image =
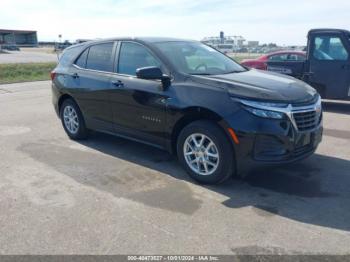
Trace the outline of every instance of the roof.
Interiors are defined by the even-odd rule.
[[[38,31],[28,30],[18,30],[4,29],[0,29],[0,33],[19,33],[26,34],[35,33]]]
[[[325,32],[323,33],[328,32],[330,33],[339,32],[347,34],[350,34],[350,31],[343,29],[321,28],[317,28],[319,29],[311,29],[308,33],[309,36],[312,33]]]
[[[164,37],[138,37],[134,38],[137,40],[141,40],[141,41],[153,43],[166,42],[183,41],[193,41],[195,40],[182,39],[178,38]]]
[[[97,43],[109,41],[122,41],[122,40],[126,41],[130,40],[143,42],[148,43],[154,43],[167,42],[186,41],[195,41],[193,40],[189,40],[176,38],[164,37],[116,37],[114,38],[110,38],[93,40],[86,42],[82,43],[83,45],[86,44]]]

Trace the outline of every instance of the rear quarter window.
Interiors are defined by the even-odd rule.
[[[63,66],[61,67],[67,66],[72,63],[73,59],[78,55],[81,50],[81,46],[76,46],[78,47],[72,47],[65,50],[62,54],[59,60],[59,66]]]
[[[86,63],[89,50],[89,48],[87,48],[83,53],[82,52],[76,61],[75,64],[76,65],[81,68],[86,68]]]

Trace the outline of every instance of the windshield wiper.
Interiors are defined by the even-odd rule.
[[[190,75],[211,75],[213,74],[205,73],[193,73]]]
[[[241,70],[234,70],[232,71],[231,71],[223,73],[224,74],[238,73],[246,72],[245,71]]]

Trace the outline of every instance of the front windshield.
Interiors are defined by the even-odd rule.
[[[246,69],[228,57],[214,49],[208,46],[198,42],[183,42],[180,41],[176,42],[166,42],[156,43],[156,45],[161,51],[173,64],[179,71],[187,74],[196,75],[213,75],[233,73],[246,71]]]

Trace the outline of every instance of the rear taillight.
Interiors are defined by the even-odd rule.
[[[54,79],[56,75],[56,74],[53,70],[50,74],[51,80],[55,80]]]

